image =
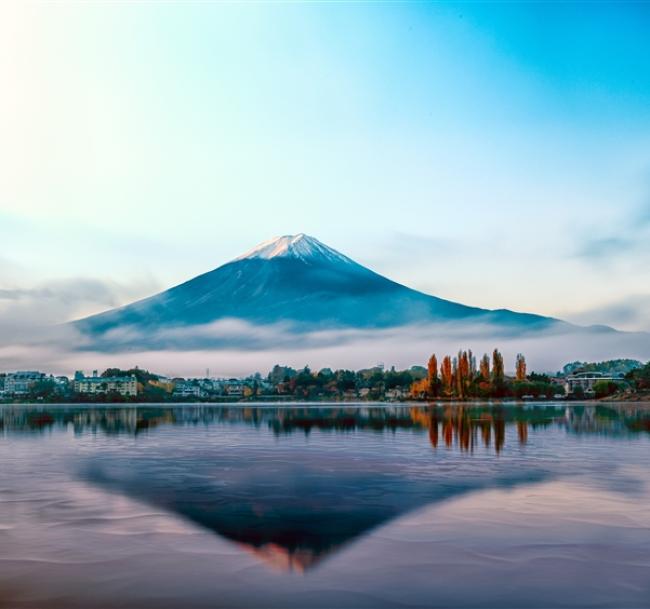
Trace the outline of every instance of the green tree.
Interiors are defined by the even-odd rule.
[[[606,397],[612,395],[621,389],[619,384],[613,381],[604,380],[594,383],[593,388],[594,393],[596,398],[601,398]]]
[[[580,400],[584,399],[585,395],[585,393],[583,387],[578,385],[579,386],[574,387],[573,391],[570,395],[575,399]]]
[[[29,391],[29,396],[32,398],[48,400],[55,398],[59,393],[56,383],[53,379],[40,379],[32,385]]]
[[[632,371],[626,375],[626,379],[632,382],[637,391],[645,391],[650,390],[650,361],[644,366]]]

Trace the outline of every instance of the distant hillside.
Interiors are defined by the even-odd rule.
[[[633,370],[641,368],[644,366],[643,362],[633,359],[616,359],[599,362],[583,362],[577,361],[566,364],[561,371],[565,375],[573,374],[579,372],[596,372],[613,375],[624,375]]]

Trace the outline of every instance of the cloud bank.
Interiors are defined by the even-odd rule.
[[[70,375],[76,369],[100,369],[111,366],[131,367],[136,365],[169,375],[203,375],[207,367],[218,376],[236,376],[266,371],[277,363],[300,367],[362,368],[380,363],[401,368],[424,364],[432,352],[439,354],[454,353],[460,348],[470,348],[479,354],[501,348],[511,368],[517,352],[526,353],[531,370],[554,371],[573,360],[599,360],[620,357],[650,359],[650,334],[622,333],[603,328],[581,328],[562,323],[543,331],[505,330],[489,324],[446,323],[407,326],[379,330],[339,329],[302,330],[290,323],[255,325],[236,319],[225,319],[206,325],[144,330],[126,326],[93,340],[66,321],[97,310],[112,308],[141,294],[148,286],[78,278],[44,283],[32,288],[0,287],[0,371],[35,369]],[[572,319],[582,323],[592,323],[604,318],[615,318],[622,327],[650,327],[650,318],[640,316],[639,311],[650,311],[650,301],[647,296],[640,296],[613,304],[605,310],[595,310]]]
[[[476,353],[491,352],[496,346],[504,353],[508,369],[512,369],[517,352],[525,352],[531,370],[556,372],[564,363],[576,360],[598,360],[629,356],[643,361],[650,359],[650,335],[642,333],[623,333],[603,328],[580,328],[564,325],[557,328],[514,335],[489,325],[433,324],[407,326],[381,330],[333,329],[299,333],[290,324],[254,325],[233,318],[202,326],[180,327],[143,333],[132,328],[125,328],[106,336],[104,345],[92,341],[71,325],[33,327],[0,343],[0,370],[36,368],[57,373],[69,374],[76,369],[100,369],[111,366],[131,367],[136,365],[172,376],[203,376],[207,367],[214,376],[236,376],[267,371],[276,363],[300,367],[307,365],[315,369],[323,367],[356,369],[381,363],[402,368],[425,364],[430,354],[453,354],[460,348],[471,348]],[[137,345],[155,345],[146,349]]]

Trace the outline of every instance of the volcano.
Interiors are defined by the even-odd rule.
[[[361,265],[315,238],[301,233],[279,237],[265,242],[220,267],[160,293],[132,304],[78,321],[76,325],[82,332],[97,337],[107,337],[119,330],[137,330],[139,334],[199,326],[227,319],[241,320],[256,325],[289,324],[295,332],[328,329],[382,329],[417,324],[460,322],[488,324],[513,330],[543,329],[562,322],[552,318],[502,309],[490,310],[465,305],[423,293],[391,280]]]

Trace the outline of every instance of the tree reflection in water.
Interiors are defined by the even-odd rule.
[[[650,432],[650,405],[569,405],[554,403],[540,405],[458,404],[403,406],[360,405],[294,407],[189,405],[183,406],[60,406],[0,405],[0,430],[7,434],[36,431],[57,427],[72,427],[77,434],[88,432],[96,433],[137,435],[160,426],[175,425],[246,424],[254,427],[267,426],[277,435],[301,432],[309,434],[312,430],[346,432],[357,430],[390,431],[427,429],[431,446],[437,449],[441,435],[447,448],[457,447],[462,451],[472,451],[480,443],[489,448],[493,437],[496,454],[504,448],[507,425],[516,425],[518,441],[523,445],[528,441],[529,427],[535,428],[555,425],[575,433],[589,433],[612,434]]]
[[[444,404],[424,406],[338,405],[306,407],[189,405],[168,407],[148,406],[7,406],[0,408],[0,424],[3,435],[32,434],[72,429],[78,437],[102,433],[107,440],[78,465],[82,480],[174,513],[254,552],[263,560],[286,569],[306,569],[359,536],[414,509],[482,489],[512,487],[558,476],[552,465],[539,459],[513,461],[493,458],[504,452],[507,438],[523,446],[537,429],[552,428],[572,434],[630,435],[649,430],[650,411],[647,406],[536,404]],[[112,436],[128,435],[137,437],[151,433],[155,442],[131,442],[127,451]],[[396,443],[372,441],[374,433],[387,437],[399,433]],[[317,442],[296,442],[298,433],[307,437],[318,431]],[[483,458],[465,460],[464,456],[480,450]],[[259,448],[257,443],[265,438],[272,441]],[[433,449],[421,451],[423,441]],[[223,436],[232,429],[231,441]],[[402,452],[392,455],[390,446]],[[286,436],[287,442],[273,442]]]

